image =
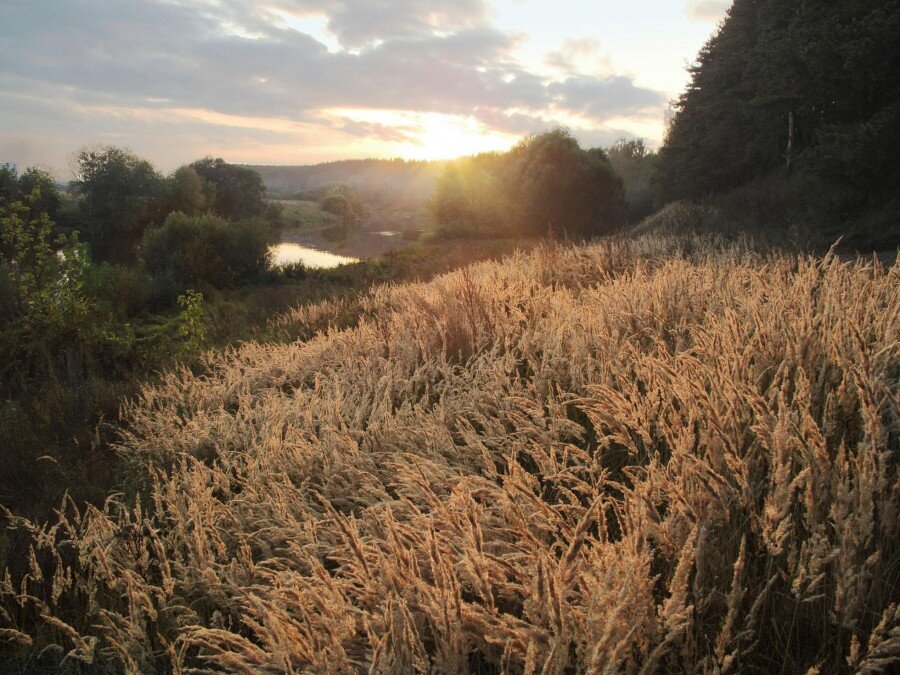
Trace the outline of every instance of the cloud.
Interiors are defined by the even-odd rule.
[[[561,81],[552,83],[546,88],[561,108],[580,113],[598,120],[620,116],[638,114],[664,105],[667,99],[662,93],[636,86],[632,79],[624,76],[613,76],[602,78],[592,76],[576,75]]]
[[[431,31],[452,31],[471,28],[483,25],[489,12],[485,0],[405,0],[398,2],[391,0],[296,0],[284,3],[282,9],[301,15],[318,14],[327,15],[329,30],[336,35],[342,45],[349,47],[357,47],[377,41],[408,37]]]
[[[549,52],[544,59],[546,64],[561,71],[570,72],[577,71],[580,63],[585,60],[602,61],[598,55],[600,43],[594,38],[579,38],[577,39],[566,39],[560,49]]]
[[[138,139],[160,132],[191,137],[191,148],[206,136],[221,144],[239,126],[247,142],[256,137],[262,145],[315,140],[315,128],[339,138],[362,137],[387,143],[409,141],[415,130],[337,119],[322,112],[334,109],[367,109],[450,114],[474,119],[499,132],[516,134],[546,128],[559,118],[583,120],[587,126],[601,128],[606,119],[639,114],[663,106],[665,97],[623,76],[578,73],[578,61],[593,56],[598,45],[590,40],[569,40],[552,58],[567,74],[558,82],[515,61],[520,38],[497,30],[489,23],[484,0],[269,0],[263,3],[246,0],[43,0],[39,3],[14,1],[0,4],[0,96],[16,97],[16,105],[0,111],[0,119],[7,136],[18,126],[22,137],[39,135],[37,123],[67,142],[80,128],[85,136],[132,133]],[[341,48],[332,49],[314,36],[291,25],[291,17],[323,16]],[[61,110],[93,110],[97,119],[81,114],[65,115]],[[35,102],[44,98],[54,103],[48,108]]]
[[[690,18],[697,21],[712,23],[716,23],[725,17],[727,11],[733,3],[733,0],[691,0],[688,4],[687,9],[687,13]]]

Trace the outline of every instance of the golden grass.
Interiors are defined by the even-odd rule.
[[[291,344],[254,344],[207,356],[204,374],[172,373],[128,409],[122,449],[145,477],[140,499],[111,498],[103,509],[62,506],[59,521],[43,528],[16,521],[34,535],[31,558],[2,582],[2,633],[8,652],[133,671],[368,672],[878,672],[900,659],[898,596],[898,372],[900,368],[900,269],[869,261],[814,260],[648,238],[579,248],[545,248],[446,275],[430,283],[380,287],[364,298],[359,325]],[[325,303],[282,318],[284,326],[324,325],[347,309]]]

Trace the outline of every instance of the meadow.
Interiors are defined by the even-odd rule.
[[[698,237],[648,235],[577,246],[550,244],[445,274],[429,282],[380,284],[351,302],[342,298],[305,304],[275,319],[269,328],[283,339],[206,352],[198,366],[169,371],[126,406],[117,449],[131,468],[131,484],[97,508],[64,500],[55,519],[42,526],[14,516],[9,546],[19,546],[0,583],[0,618],[6,658],[20,670],[56,667],[132,672],[501,673],[628,672],[880,672],[900,659],[898,468],[900,445],[900,268],[877,259],[766,252]]]

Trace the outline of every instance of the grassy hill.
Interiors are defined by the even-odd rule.
[[[134,672],[201,666],[227,672],[620,672],[878,670],[898,658],[898,468],[900,328],[900,267],[716,247],[698,239],[646,237],[579,247],[545,247],[447,274],[428,283],[379,286],[362,299],[358,321],[302,341],[250,344],[207,356],[202,371],[173,371],[130,407],[120,449],[134,465],[135,489],[85,513],[65,504],[60,522],[43,529],[18,521],[35,551],[1,584],[3,635],[17,664],[110,664]],[[302,307],[278,320],[288,336],[343,322],[347,307],[340,301]]]

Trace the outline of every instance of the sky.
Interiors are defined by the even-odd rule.
[[[655,147],[662,140],[667,109],[688,82],[686,69],[730,6],[729,0],[147,0],[0,0],[0,162],[45,166],[62,178],[71,174],[72,159],[77,149],[108,144],[127,147],[167,171],[206,155],[219,156],[231,162],[262,164],[306,164],[345,158],[388,157],[439,159],[508,148],[523,136],[563,125],[586,146],[608,145],[621,137],[642,137]]]

